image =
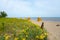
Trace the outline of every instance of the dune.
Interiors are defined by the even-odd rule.
[[[31,22],[40,26],[41,26],[41,23],[44,22],[44,27],[48,32],[48,40],[60,40],[60,26],[59,26],[55,26],[59,24],[60,25],[60,22],[56,21],[44,21],[38,22],[34,20],[31,20]]]

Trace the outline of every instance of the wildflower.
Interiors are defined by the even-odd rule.
[[[14,40],[18,40],[17,36],[16,38],[15,36]]]
[[[23,28],[22,32],[26,31],[24,30]]]
[[[8,35],[5,37],[5,40],[8,40],[9,36],[10,37],[12,36]]]
[[[39,38],[39,36],[36,36],[36,38]]]
[[[24,37],[22,40],[26,40]]]
[[[8,35],[6,34],[3,36],[6,37]]]
[[[28,37],[28,35],[25,36]]]
[[[26,33],[26,32],[23,28],[22,32]]]
[[[40,39],[44,39],[45,35],[41,34],[40,37]]]
[[[46,33],[44,33],[44,35],[49,35]]]

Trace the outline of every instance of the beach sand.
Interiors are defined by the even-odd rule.
[[[48,40],[60,40],[60,26],[55,26],[58,24],[60,25],[60,22],[55,21],[57,22],[53,21],[43,21],[44,23],[44,27],[48,32]],[[40,22],[36,22],[38,21],[31,20],[32,22],[33,23],[38,25],[41,26],[42,21]]]

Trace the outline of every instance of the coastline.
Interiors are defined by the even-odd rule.
[[[35,20],[31,20],[31,22],[40,26],[41,26],[41,23],[44,22],[44,27],[48,32],[48,40],[60,40],[60,26],[55,26],[58,24],[60,25],[60,21],[44,21],[38,22]]]

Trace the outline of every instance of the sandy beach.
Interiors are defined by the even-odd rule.
[[[60,26],[55,26],[58,24],[60,25],[60,22],[54,21],[43,21],[44,23],[44,27],[48,32],[48,40],[60,40]],[[40,22],[36,22],[38,21],[31,20],[32,22],[33,23],[41,26],[42,21]]]

